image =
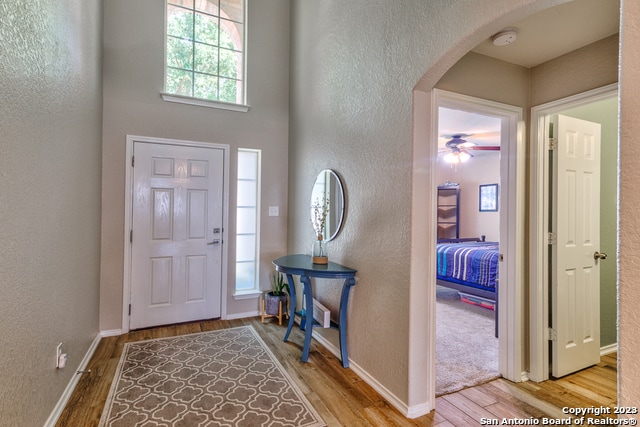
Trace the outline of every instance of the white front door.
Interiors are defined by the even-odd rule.
[[[552,211],[551,216],[552,232],[551,305],[552,373],[553,377],[560,377],[598,363],[600,359],[600,267],[599,251],[600,237],[600,124],[559,115],[551,118],[551,127],[557,146],[552,152],[553,175],[552,180]]]
[[[219,317],[221,313],[222,243],[223,205],[224,152],[221,148],[184,146],[134,141],[134,157],[132,203],[132,243],[130,313],[130,329]]]

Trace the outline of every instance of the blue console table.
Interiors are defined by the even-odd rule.
[[[346,369],[349,364],[346,338],[347,326],[347,312],[348,300],[351,287],[355,285],[355,278],[356,270],[331,262],[325,265],[313,264],[310,255],[303,255],[299,254],[283,256],[273,261],[276,271],[285,274],[288,280],[290,299],[290,311],[288,327],[283,341],[287,341],[293,326],[297,302],[293,275],[299,275],[303,288],[305,306],[309,313],[302,313],[301,328],[305,330],[305,337],[301,360],[307,363],[309,354],[314,323],[313,314],[313,292],[310,277],[330,279],[344,279],[340,302],[338,325],[342,366]]]

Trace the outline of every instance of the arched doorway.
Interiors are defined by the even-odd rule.
[[[425,117],[434,118],[433,90],[437,82],[454,63],[489,34],[501,30],[498,23],[489,23],[470,37],[474,40],[464,39],[465,46],[455,47],[441,58],[423,77],[414,90],[413,131],[413,182],[420,182],[420,191],[413,190],[412,199],[412,232],[427,236],[426,242],[415,242],[412,248],[412,258],[429,259],[428,263],[419,264],[411,262],[412,291],[421,297],[420,304],[426,304],[427,310],[417,307],[417,302],[412,297],[412,313],[419,313],[412,317],[412,324],[416,320],[428,326],[430,338],[434,335],[435,316],[434,311],[435,297],[432,293],[434,285],[428,278],[433,277],[434,259],[428,255],[429,245],[435,241],[435,229],[434,194],[436,183],[433,171],[433,161],[436,157],[436,126],[433,120],[424,120]],[[504,350],[508,361],[503,375],[514,382],[524,379],[522,375],[526,368],[525,361],[527,357],[527,334],[525,329],[524,306],[526,298],[524,284],[524,268],[526,248],[524,241],[526,208],[525,203],[525,163],[517,164],[525,161],[526,154],[523,145],[520,150],[515,152],[516,166],[513,172],[514,194],[513,215],[515,235],[514,249],[515,257],[513,276],[517,283],[512,294],[504,296],[511,311],[503,314],[509,319],[510,328],[504,332],[508,335],[509,348]],[[420,388],[410,382],[409,386],[410,406],[415,397],[425,396],[423,402],[433,402],[435,386],[434,376],[435,372],[433,358],[427,357],[426,366],[420,367],[416,361],[421,359],[413,347],[410,351],[410,377],[426,378],[427,388]],[[511,12],[500,18],[500,22],[505,23],[507,18],[514,21],[541,9],[561,3],[557,2],[550,6],[547,2],[537,1],[516,11]],[[424,349],[429,355],[433,355],[434,346],[431,341],[426,344]],[[419,287],[425,284],[425,276],[428,283],[425,290]],[[409,339],[413,342],[413,330]]]

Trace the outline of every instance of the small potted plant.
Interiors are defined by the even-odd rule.
[[[277,316],[281,325],[282,315],[288,316],[287,309],[288,295],[286,291],[286,283],[284,277],[280,272],[275,275],[272,275],[271,278],[273,289],[265,294],[263,304],[263,313],[262,322],[266,316]]]

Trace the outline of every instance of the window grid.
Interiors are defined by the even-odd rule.
[[[213,1],[209,0],[167,0],[167,21],[180,10],[190,15],[190,34],[170,34],[171,28],[168,22],[166,31],[167,43],[165,90],[178,95],[242,104],[244,100],[244,45],[245,39],[244,28],[245,0],[237,1],[240,11],[235,15],[240,19],[234,19],[230,16],[226,15],[221,3],[232,3],[224,0]],[[171,42],[187,41],[190,45],[191,63],[182,67],[169,63],[173,60],[169,56]],[[212,19],[216,27],[216,33],[214,42],[205,42],[204,32],[201,38],[198,29],[198,16],[204,16]],[[214,72],[205,72],[199,65],[199,49],[208,49],[215,51]],[[175,87],[169,87],[172,74],[177,81],[179,73],[191,75],[188,90],[185,88],[186,84]],[[221,59],[223,55],[235,56],[235,60],[228,60],[233,66],[231,72],[226,74],[221,65]],[[198,84],[209,80],[214,83],[205,90],[200,90]],[[231,87],[230,92],[235,94],[235,100],[221,92],[227,87]],[[243,31],[236,31],[235,37],[223,28],[234,28],[241,27]],[[207,12],[206,7],[217,9],[218,13]],[[175,8],[175,12],[170,12],[171,8]]]
[[[258,269],[259,263],[259,218],[260,172],[261,154],[260,150],[242,149],[238,150],[237,206],[236,215],[237,220],[236,229],[236,293],[259,291]]]

